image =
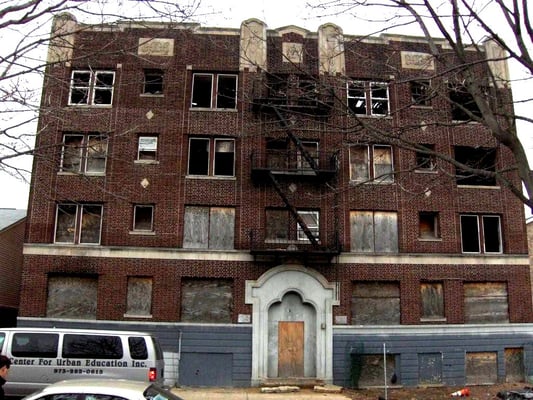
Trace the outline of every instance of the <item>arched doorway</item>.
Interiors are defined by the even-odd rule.
[[[266,271],[257,281],[246,281],[246,302],[253,305],[253,314],[252,385],[260,385],[270,380],[297,379],[315,379],[328,383],[332,383],[332,305],[338,305],[335,284],[329,282],[317,271],[303,265],[279,265],[278,267]]]

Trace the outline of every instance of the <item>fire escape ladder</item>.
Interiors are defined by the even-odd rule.
[[[318,241],[302,218],[298,213],[296,208],[291,204],[288,198],[282,189],[279,183],[273,174],[269,171],[269,176],[276,190],[282,199],[290,213],[291,213],[296,220],[298,224],[309,240],[313,246],[318,246]]]
[[[315,159],[312,157],[302,144],[299,138],[295,135],[293,133],[286,119],[278,108],[274,106],[275,113],[280,123],[286,132],[291,141],[294,143],[301,153],[305,160],[309,165],[315,173],[318,176],[318,166]]]

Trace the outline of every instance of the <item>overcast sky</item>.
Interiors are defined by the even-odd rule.
[[[316,32],[320,25],[327,22],[332,22],[340,26],[346,35],[365,35],[379,30],[378,24],[367,23],[366,20],[374,20],[382,15],[365,15],[367,9],[358,10],[357,18],[351,15],[334,15],[326,10],[310,9],[307,4],[318,4],[317,0],[201,0],[201,6],[194,19],[203,26],[209,26],[239,28],[242,21],[251,18],[257,18],[266,23],[269,28],[277,28],[289,25],[295,25]],[[2,193],[0,197],[0,208],[15,208],[22,209],[27,208],[29,185],[0,172],[0,185]],[[533,94],[533,81],[513,85],[515,100],[523,99]],[[116,1],[126,10],[135,2],[129,0]],[[512,68],[510,77],[515,78],[523,73],[519,70]],[[533,159],[533,144],[527,144],[526,148]],[[519,129],[522,138],[529,143],[529,135]],[[418,31],[414,30],[402,30],[402,33],[417,35]],[[198,0],[180,0],[180,4],[187,2],[200,1]],[[31,168],[27,160],[26,167]]]

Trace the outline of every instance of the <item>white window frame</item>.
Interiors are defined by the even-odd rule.
[[[191,98],[191,103],[190,105],[191,109],[205,109],[228,110],[233,110],[237,109],[237,101],[238,79],[238,74],[212,73],[193,73],[192,83]],[[218,104],[219,102],[219,96],[220,86],[219,77],[235,77],[235,99],[234,97],[235,106],[228,108],[220,108]],[[195,86],[196,77],[200,77],[198,76],[210,77],[211,84],[209,96],[209,106],[198,106],[193,102],[195,97]]]
[[[503,254],[503,246],[502,235],[501,218],[499,215],[471,214],[465,213],[467,214],[460,214],[460,231],[461,249],[462,253],[469,254]],[[476,217],[477,221],[477,238],[479,251],[464,251],[463,232],[463,225],[461,221],[463,217]],[[485,220],[490,218],[496,218],[498,221],[498,231],[499,251],[487,251],[486,247],[485,228]]]
[[[318,242],[320,239],[320,215],[319,211],[306,211],[298,210],[297,212],[300,217],[305,221],[308,228],[313,234],[313,235]],[[302,241],[309,242],[309,239],[299,224],[297,222],[297,240]],[[316,224],[311,224],[307,223],[306,216],[310,216],[310,219],[316,221]]]
[[[54,233],[54,243],[63,244],[92,245],[100,245],[101,241],[101,237],[103,217],[103,204],[89,204],[61,203],[56,205],[56,213]],[[76,211],[74,217],[74,233],[72,241],[57,241],[57,235],[58,223],[59,211],[60,207],[64,207],[67,206],[74,206]],[[89,207],[99,207],[100,209],[98,238],[98,242],[82,242],[83,222],[84,210]]]
[[[350,182],[363,182],[379,184],[390,184],[394,182],[394,157],[392,145],[371,144],[373,145],[365,144],[355,144],[350,146],[349,151],[350,175]],[[366,166],[367,176],[363,177],[353,176],[352,171],[352,152],[351,150],[353,147],[366,148]],[[376,164],[376,148],[388,148],[391,162],[390,163],[390,174],[378,177],[376,173],[376,166],[380,164]]]
[[[189,140],[187,175],[191,177],[225,178],[234,178],[236,173],[235,168],[236,159],[235,138],[217,138],[195,137],[190,137]],[[191,162],[191,143],[194,141],[203,141],[207,143],[207,157],[208,159],[207,174],[193,174],[190,172]],[[215,174],[216,169],[215,162],[216,164],[217,154],[222,153],[217,151],[217,144],[224,141],[232,142],[233,156],[233,174],[229,175]]]
[[[365,113],[356,114],[354,115],[361,116],[386,117],[390,115],[390,102],[389,83],[380,81],[372,81],[352,80],[346,83],[347,99],[347,104],[351,111],[355,112],[349,105],[351,98],[355,101],[363,101],[365,106]],[[373,106],[375,101],[386,102],[387,108],[387,113],[376,113]],[[365,96],[350,96],[350,89],[351,85],[357,85],[363,92]],[[374,96],[374,90],[381,88],[385,88],[386,92],[386,97],[380,97]]]
[[[63,135],[59,173],[70,174],[101,175],[105,175],[108,155],[108,137],[105,135],[89,133],[65,133]],[[79,150],[79,167],[77,171],[68,169],[65,168],[64,164],[65,158],[65,154],[70,146],[66,146],[66,139],[69,137],[80,137],[81,139]],[[99,143],[104,146],[104,157],[93,157],[91,150],[91,139],[97,138],[101,139]],[[92,159],[99,159],[97,158],[104,159],[103,167],[102,170],[89,170],[89,161]]]
[[[152,163],[157,162],[158,158],[158,136],[152,135],[141,135],[138,139],[137,157],[136,161],[142,163]],[[141,158],[141,155],[143,152],[148,153],[153,153],[153,158]]]
[[[107,70],[73,70],[71,73],[71,79],[69,92],[68,105],[71,106],[84,106],[107,107],[112,106],[113,102],[115,78],[115,71]],[[95,95],[97,90],[104,90],[110,92],[110,103],[95,103]],[[87,94],[86,101],[78,103],[72,102],[73,91],[78,89],[86,90]],[[84,73],[89,74],[89,83],[82,85],[75,85],[74,75]],[[97,77],[102,74],[111,74],[113,77],[113,81],[111,85],[101,84]]]

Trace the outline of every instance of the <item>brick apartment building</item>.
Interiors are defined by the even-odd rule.
[[[136,329],[153,332],[161,339],[167,358],[167,379],[180,384],[244,386],[273,382],[332,382],[343,385],[382,386],[385,366],[389,385],[471,384],[523,380],[533,367],[533,310],[523,206],[510,191],[492,179],[468,175],[435,157],[432,150],[465,163],[502,168],[513,163],[509,152],[492,138],[481,124],[468,121],[469,111],[476,112],[468,96],[431,56],[424,39],[391,35],[361,39],[344,35],[338,26],[326,23],[313,33],[295,26],[271,29],[255,18],[243,22],[240,29],[205,28],[195,24],[120,23],[103,26],[82,26],[70,15],[56,17],[54,29],[63,33],[49,48],[49,65],[45,78],[28,216],[19,325]],[[425,150],[378,139],[378,132],[398,132]],[[498,61],[491,66],[505,72],[506,64]],[[465,107],[451,106],[447,94]],[[501,93],[510,98],[510,90],[502,86]],[[446,97],[434,92],[444,86]],[[473,60],[486,54],[471,52]],[[487,41],[487,52],[497,50]]]

